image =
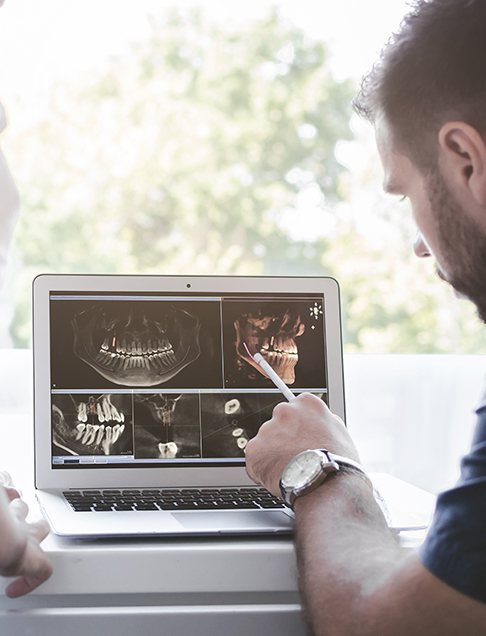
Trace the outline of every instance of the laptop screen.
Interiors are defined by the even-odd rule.
[[[244,448],[265,420],[270,419],[274,406],[285,399],[246,352],[260,353],[293,392],[310,391],[329,403],[326,356],[324,294],[224,294],[133,292],[73,292],[50,291],[49,303],[52,452],[52,467],[58,469],[187,466],[244,465]]]

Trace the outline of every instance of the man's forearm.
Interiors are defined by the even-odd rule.
[[[370,602],[376,592],[399,566],[402,555],[395,537],[388,528],[382,513],[373,496],[372,488],[365,478],[356,473],[335,474],[315,491],[298,499],[295,504],[297,551],[300,573],[300,585],[308,620],[316,634],[361,634],[367,634],[365,623],[372,622]]]

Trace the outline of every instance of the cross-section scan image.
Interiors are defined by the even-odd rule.
[[[202,447],[204,458],[244,457],[244,450],[249,440],[256,435],[261,425],[271,417],[273,409],[277,404],[285,399],[280,393],[267,394],[237,393],[201,394]]]
[[[216,303],[155,300],[104,300],[58,300],[51,303],[51,331],[53,335],[52,372],[52,388],[77,388],[90,387],[103,389],[118,386],[130,388],[163,386],[169,388],[183,388],[220,387],[222,382],[219,308]]]
[[[52,398],[52,437],[53,455],[131,455],[133,451],[132,411],[131,396],[127,395],[95,394],[54,394]]]
[[[274,387],[261,368],[248,354],[259,353],[287,385],[293,388],[324,388],[326,384],[326,374],[324,354],[324,332],[322,300],[284,300],[224,299],[223,304],[223,328],[225,375],[225,387],[236,388]]]
[[[180,458],[201,458],[200,416],[199,395],[186,393],[155,393],[153,394],[134,394],[135,448],[135,458],[144,458],[173,459]]]

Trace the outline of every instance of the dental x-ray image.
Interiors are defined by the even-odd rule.
[[[246,393],[221,393],[217,394],[201,394],[202,446],[204,458],[243,458],[245,448],[249,440],[255,436],[263,423],[271,418],[274,406],[286,399],[279,393],[268,394]]]
[[[135,448],[135,458],[144,458],[173,459],[180,458],[201,458],[200,411],[198,394],[178,393],[155,393],[153,394],[134,394]]]
[[[326,372],[324,354],[324,327],[322,303],[322,297],[298,300],[272,299],[259,300],[255,299],[224,299],[223,304],[223,331],[225,374],[225,388],[269,388],[274,386],[260,367],[248,354],[244,347],[245,343],[251,355],[259,353],[287,385],[293,388],[326,388]]]
[[[52,449],[53,455],[89,455],[133,455],[132,406],[131,395],[95,394],[53,394],[52,399]]]
[[[79,301],[79,296],[72,300],[61,299],[51,302],[52,388],[92,388],[106,390],[119,386],[130,388],[163,386],[169,388],[182,388],[221,387],[222,381],[219,307],[217,303],[155,300],[111,300],[107,299]]]

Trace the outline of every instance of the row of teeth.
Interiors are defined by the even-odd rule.
[[[115,336],[111,339],[107,336],[101,346],[100,350],[113,353],[128,355],[156,354],[173,351],[172,345],[166,340],[159,339],[149,340],[147,342],[135,341],[127,343],[125,338],[117,341]]]
[[[82,444],[87,445],[93,444],[98,445],[102,443],[109,445],[114,444],[123,433],[125,429],[125,424],[120,425],[118,424],[112,427],[108,425],[95,425],[80,423],[76,427],[77,431],[76,440],[80,440]]]
[[[268,345],[265,345],[261,347],[260,351],[263,355],[263,352],[267,357],[274,356],[281,356],[283,355],[288,356],[293,356],[298,357],[298,353],[295,351],[291,351],[282,349],[278,349],[270,350],[269,349]]]
[[[109,353],[101,349],[97,357],[98,361],[107,367],[111,367],[125,370],[129,368],[145,368],[149,371],[155,362],[160,368],[166,368],[177,363],[175,352],[171,348],[165,352],[141,355]]]
[[[242,436],[244,432],[242,428],[237,428],[232,431],[232,436],[237,438],[236,442],[238,447],[243,450],[246,446],[248,442],[248,439]]]
[[[110,421],[125,422],[125,417],[123,413],[117,411],[117,409],[106,400],[103,400],[100,405],[99,401],[96,405],[96,414],[99,422],[101,423]],[[77,418],[79,422],[87,423],[88,419],[87,404],[81,401],[78,406],[78,411]]]
[[[279,353],[284,353],[290,355],[297,355],[297,347],[295,342],[286,348],[284,348],[281,346],[282,339],[271,336],[269,342],[265,339],[264,343],[261,348],[260,352],[267,352],[271,351]]]

